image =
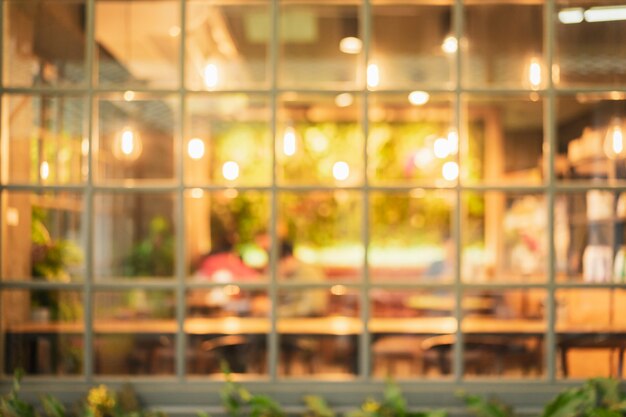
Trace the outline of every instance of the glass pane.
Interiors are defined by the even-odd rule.
[[[74,375],[82,373],[83,359],[83,301],[80,291],[39,290],[5,290],[2,292],[3,342],[4,357],[5,363],[1,366],[5,374],[10,375],[19,368],[30,374]]]
[[[175,269],[175,232],[174,211],[175,203],[173,195],[162,193],[99,193],[94,198],[94,273],[96,279],[151,278],[173,278]]]
[[[362,214],[362,196],[355,192],[337,190],[331,191],[279,193],[278,222],[279,226],[278,233],[293,245],[293,253],[300,262],[321,268],[328,280],[350,280],[359,279],[363,262],[364,250],[361,240]]]
[[[179,85],[180,14],[179,2],[162,0],[157,2],[149,1],[108,1],[96,0],[95,5],[95,33],[98,81],[103,86],[175,88]]]
[[[262,88],[268,86],[268,50],[272,35],[269,1],[251,0],[234,4],[219,4],[215,1],[187,1],[186,74],[187,87],[196,90]]]
[[[369,329],[374,334],[372,342],[372,376],[381,377],[391,376],[395,377],[435,377],[450,373],[450,369],[440,364],[438,352],[430,344],[440,336],[454,334],[457,320],[453,318],[455,301],[452,293],[446,290],[428,291],[400,289],[378,289],[370,290],[371,311],[372,317],[369,323]]]
[[[190,374],[201,375],[213,374],[222,377],[221,361],[227,361],[231,372],[254,374],[268,373],[266,339],[271,326],[268,318],[271,307],[267,292],[260,289],[243,289],[236,285],[230,284],[222,287],[194,290],[187,293],[187,318],[184,329],[188,335],[187,367]]]
[[[408,193],[386,193],[378,192],[370,194],[370,246],[368,254],[369,258],[370,277],[375,281],[451,282],[454,277],[455,247],[451,234],[451,228],[455,196],[453,192],[444,190],[428,191],[421,189],[415,189]]]
[[[528,96],[468,96],[464,103],[466,114],[464,119],[461,146],[461,175],[464,182],[471,183],[482,181],[492,183],[531,185],[543,183],[544,177],[544,156],[543,105],[542,98],[536,93],[532,93]]]
[[[452,11],[450,6],[445,6],[422,4],[386,4],[382,1],[375,1],[371,9],[372,15],[370,65],[378,65],[379,73],[379,84],[369,87],[392,88],[400,88],[405,89],[410,86],[433,86],[438,88],[451,87],[451,70],[454,54],[442,47],[451,30]]]
[[[507,1],[494,1],[487,4],[479,4],[485,2],[474,2],[465,6],[465,20],[466,38],[461,45],[464,66],[463,81],[467,86],[492,86],[531,89],[535,90],[543,87],[546,81],[546,72],[543,61],[543,2],[536,2],[532,4],[513,4]]]
[[[2,152],[3,183],[22,183],[46,185],[81,183],[87,178],[87,164],[88,142],[85,138],[85,114],[83,110],[86,106],[84,98],[75,96],[31,95],[5,95],[3,102],[5,113],[3,117],[7,145],[6,152]]]
[[[462,329],[464,333],[465,374],[469,376],[485,376],[496,375],[500,378],[538,378],[544,373],[543,358],[543,336],[546,330],[545,313],[546,292],[542,289],[500,291],[484,290],[466,291],[463,296],[463,314]]]
[[[350,186],[361,184],[363,177],[363,149],[364,143],[363,134],[358,122],[360,118],[360,103],[351,93],[344,93],[336,96],[326,95],[308,95],[289,93],[281,96],[280,108],[278,110],[278,120],[276,144],[277,179],[283,184],[304,184]]]
[[[177,131],[178,117],[178,105],[176,99],[163,97],[143,97],[133,93],[132,95],[101,97],[97,102],[99,126],[94,151],[94,166],[96,170],[96,179],[101,182],[131,180],[160,180],[173,179],[175,175],[174,150],[174,138]]]
[[[615,15],[623,11],[623,1],[607,0],[600,2],[589,0],[558,0],[556,10],[556,15],[553,20],[556,27],[555,68],[554,81],[562,85],[623,85],[626,80],[625,73],[626,48],[620,40],[626,35],[626,26],[622,19],[614,19]]]
[[[187,252],[189,257],[187,262],[190,278],[197,280],[206,280],[224,283],[234,281],[256,281],[268,279],[268,264],[270,245],[266,241],[268,227],[270,220],[269,194],[264,192],[228,190],[221,192],[207,192],[200,189],[191,189],[186,194],[186,210]]]
[[[81,83],[86,79],[84,74],[86,18],[84,0],[69,1],[4,1],[4,43],[3,47],[4,67],[4,84],[15,87],[46,86],[63,86]]]
[[[184,167],[186,184],[216,184],[232,186],[247,186],[268,185],[271,181],[272,171],[271,162],[270,104],[268,95],[229,94],[193,95],[187,99],[185,120],[186,124],[185,162]]]
[[[574,96],[561,96],[557,102],[557,124],[558,151],[556,167],[558,178],[564,181],[583,181],[608,182],[623,181],[626,177],[626,151],[623,145],[624,118],[626,114],[626,101],[623,93],[605,92],[607,93],[579,93]]]
[[[586,378],[604,376],[623,377],[624,346],[626,345],[626,339],[624,330],[626,326],[626,291],[619,289],[585,289],[561,289],[556,292],[557,312],[556,328],[558,337],[557,369],[561,378]]]
[[[2,245],[2,276],[4,280],[38,280],[59,282],[81,281],[84,276],[85,239],[82,219],[84,206],[81,194],[65,192],[39,194],[24,192],[5,192],[3,194],[2,233],[2,241],[8,244]]]
[[[117,375],[124,374],[174,374],[175,334],[177,328],[175,320],[175,300],[173,291],[157,291],[137,289],[126,291],[97,291],[94,297],[94,324],[95,340],[94,351],[95,355],[94,362],[96,374]]]
[[[455,160],[458,149],[458,134],[452,127],[452,106],[448,96],[444,95],[430,94],[425,91],[416,90],[406,94],[378,94],[370,96],[369,114],[370,126],[368,142],[368,174],[371,182],[375,184],[387,185],[424,184],[442,186],[452,186],[458,177],[458,165]]]
[[[306,375],[310,376],[334,378],[341,375],[351,375],[356,373],[358,356],[357,347],[358,336],[362,330],[362,324],[359,318],[360,310],[359,298],[360,293],[357,289],[335,284],[330,288],[304,288],[300,286],[283,287],[278,290],[277,307],[280,357],[278,371],[281,376],[295,377]]]
[[[541,282],[546,280],[548,248],[546,202],[543,195],[527,194],[506,194],[498,192],[474,193],[466,192],[463,196],[461,235],[462,251],[461,275],[464,281],[476,283],[481,282]]]
[[[288,0],[281,2],[279,14],[279,30],[278,83],[282,88],[355,89],[362,79],[362,74],[357,73],[362,45],[359,32],[359,7],[351,5],[338,5],[333,1],[325,0],[314,2],[303,2]]]
[[[583,193],[572,193],[557,195],[554,207],[555,228],[554,239],[557,279],[563,281],[602,283],[610,282],[623,283],[626,277],[626,271],[624,266],[626,242],[626,196],[623,192],[598,190],[589,190]]]

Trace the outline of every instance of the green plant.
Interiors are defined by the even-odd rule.
[[[222,368],[225,378],[225,384],[220,393],[221,400],[224,407],[229,416],[234,417],[239,417],[244,411],[246,416],[255,417],[286,417],[285,413],[277,402],[268,396],[256,394],[252,394],[245,388],[238,383],[234,381],[227,365],[223,361]]]
[[[387,380],[382,401],[378,401],[372,398],[367,398],[363,403],[359,409],[354,410],[347,412],[345,417],[444,417],[448,414],[443,410],[412,411],[408,409],[407,403],[402,392],[397,384],[390,380]]]
[[[565,390],[550,402],[544,409],[542,417],[621,417],[626,415],[626,396],[619,390],[619,381],[607,378],[595,378],[587,381],[580,387],[576,387]]]
[[[477,417],[514,417],[513,408],[494,398],[489,398],[479,395],[468,394],[461,392],[457,394],[465,403],[469,411]]]

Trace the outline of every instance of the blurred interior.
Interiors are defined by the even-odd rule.
[[[2,190],[2,281],[58,282],[60,288],[2,289],[3,373],[11,373],[19,363],[31,374],[75,375],[84,372],[84,302],[93,303],[93,362],[96,375],[175,375],[177,337],[185,337],[185,372],[194,377],[219,376],[224,358],[234,372],[267,378],[270,333],[275,316],[279,377],[350,379],[362,373],[359,337],[366,328],[371,335],[369,371],[372,377],[449,378],[460,368],[466,377],[542,378],[546,375],[547,310],[554,306],[558,378],[621,375],[626,336],[624,292],[625,266],[626,168],[623,135],[626,97],[623,90],[626,56],[624,22],[575,20],[598,2],[558,1],[555,13],[554,66],[549,72],[544,63],[544,11],[541,1],[465,1],[463,38],[453,37],[452,1],[373,1],[368,61],[365,65],[360,2],[282,0],[278,6],[276,65],[272,66],[273,15],[268,1],[189,1],[183,26],[178,1],[95,1],[94,45],[87,46],[85,4],[82,0],[24,2],[4,1],[4,86],[19,89],[2,95],[2,184],[33,187]],[[182,274],[185,280],[185,320],[178,332],[174,287]],[[547,87],[566,88],[555,99],[553,126],[546,125]],[[80,299],[87,276],[95,286],[90,300]],[[463,342],[463,364],[454,364],[453,348]],[[464,288],[456,307],[455,286],[457,276]],[[547,292],[552,265],[557,291]],[[563,186],[550,200],[545,186]],[[457,53],[462,58],[463,74],[455,74]],[[546,138],[553,127],[555,137],[552,150]],[[271,282],[277,282],[276,295],[270,296]]]

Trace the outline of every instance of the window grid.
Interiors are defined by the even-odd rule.
[[[181,28],[179,60],[180,77],[178,90],[144,90],[148,92],[174,93],[178,95],[181,121],[174,137],[177,160],[177,185],[138,186],[131,189],[124,187],[98,184],[94,183],[92,149],[94,135],[95,101],[101,92],[121,92],[117,89],[94,86],[95,69],[94,26],[95,0],[86,0],[87,35],[85,67],[87,87],[57,88],[40,87],[24,88],[3,87],[0,91],[5,98],[7,93],[44,93],[65,94],[86,93],[88,99],[86,117],[88,137],[90,144],[87,181],[81,185],[63,185],[45,186],[1,183],[0,191],[82,191],[85,205],[83,221],[86,226],[85,279],[83,283],[55,283],[0,281],[0,289],[82,289],[85,302],[84,377],[88,383],[101,378],[94,375],[93,350],[93,300],[96,290],[132,288],[173,289],[176,295],[177,342],[176,347],[176,377],[180,382],[186,380],[185,363],[186,337],[184,327],[186,308],[185,291],[192,288],[209,288],[220,285],[215,283],[189,283],[184,265],[186,234],[184,222],[186,186],[183,174],[186,97],[197,93],[187,90],[184,83],[185,71],[186,3],[180,0]],[[93,273],[94,207],[94,195],[102,191],[130,192],[143,191],[175,191],[178,198],[174,213],[178,222],[176,251],[177,257],[176,278],[173,282],[123,283],[95,282]],[[412,283],[407,285],[371,283],[367,259],[369,232],[369,196],[371,191],[409,191],[413,186],[382,187],[369,185],[367,173],[368,102],[372,93],[366,87],[355,91],[363,97],[361,123],[365,139],[363,151],[363,186],[341,188],[361,192],[363,203],[362,240],[365,250],[361,282],[354,285],[361,290],[361,317],[364,327],[359,339],[359,379],[370,380],[371,368],[370,333],[367,326],[369,311],[369,292],[371,288],[453,289],[455,297],[454,316],[458,322],[454,352],[453,379],[455,383],[466,382],[463,376],[463,334],[461,330],[462,308],[461,303],[464,290],[484,288],[510,289],[540,288],[547,290],[547,302],[544,377],[523,382],[529,384],[558,381],[556,376],[555,293],[559,288],[624,288],[619,284],[560,283],[555,281],[554,212],[548,208],[548,262],[547,280],[543,283],[522,284],[504,283],[481,285],[464,283],[461,278],[461,250],[456,251],[454,282],[446,284]],[[547,176],[543,184],[534,186],[501,186],[456,184],[453,188],[456,198],[452,231],[456,247],[461,248],[462,192],[469,191],[539,192],[546,196],[548,207],[553,207],[556,192],[573,192],[590,190],[590,183],[560,184],[556,182],[554,157],[556,146],[556,98],[560,95],[584,91],[614,91],[615,88],[590,87],[572,88],[555,87],[549,75],[545,89],[539,91],[545,98],[544,115],[544,141],[549,146],[545,161],[548,165]],[[284,90],[277,87],[279,0],[271,0],[272,30],[270,53],[270,87],[272,154],[272,183],[270,187],[236,187],[241,190],[255,190],[270,191],[272,240],[276,241],[277,208],[279,192],[294,190],[334,190],[334,187],[310,186],[286,186],[277,184],[275,153],[276,145],[278,97]],[[528,90],[489,88],[474,89],[462,87],[461,76],[464,64],[462,55],[458,50],[455,56],[454,87],[454,126],[461,132],[462,98],[472,93],[527,93]],[[551,0],[544,3],[544,55],[549,74],[554,58],[554,25],[555,3]],[[278,338],[276,322],[276,307],[273,302],[271,318],[271,331],[268,335],[268,353],[269,377],[272,382],[281,382],[277,374]],[[360,4],[365,52],[362,56],[361,70],[366,69],[371,33],[371,4],[366,0]],[[462,39],[463,27],[463,0],[455,0],[453,8],[453,24],[457,39]],[[287,286],[278,283],[274,266],[267,287],[272,298],[276,300],[279,287]],[[611,184],[593,185],[593,189],[608,190],[621,190],[625,188]],[[274,245],[270,256],[271,264],[275,266],[279,255]],[[225,189],[229,187],[206,185],[198,188],[209,191]],[[432,92],[451,92],[447,89],[428,89]],[[4,44],[4,29],[0,34],[0,44]],[[3,6],[0,10],[0,21],[4,23]],[[0,65],[0,79],[3,79],[4,65]],[[434,186],[424,186],[423,189],[441,189]],[[2,141],[8,140],[4,131]],[[253,284],[250,288],[264,288]],[[318,90],[327,94],[334,91]],[[310,289],[316,285],[305,285]],[[0,239],[0,245],[7,244]]]

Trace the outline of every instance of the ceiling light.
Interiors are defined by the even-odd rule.
[[[237,179],[239,176],[240,171],[239,166],[236,162],[232,161],[228,161],[223,164],[222,171],[223,177],[227,180],[233,181]]]
[[[624,133],[622,127],[620,118],[614,118],[611,122],[606,134],[604,142],[604,150],[606,155],[611,159],[616,159],[623,158],[625,155]]]
[[[142,151],[142,143],[138,133],[129,127],[125,127],[116,137],[113,144],[113,153],[116,158],[120,160],[133,161],[139,157]]]
[[[408,99],[411,104],[418,106],[426,104],[429,100],[430,96],[427,92],[423,91],[414,91],[409,94]]]
[[[444,40],[442,44],[442,49],[445,53],[450,54],[452,54],[456,52],[458,48],[458,41],[455,36],[449,35]]]
[[[564,9],[558,12],[558,18],[561,23],[566,24],[574,24],[581,23],[584,19],[584,8],[567,8],[569,9]]]
[[[205,145],[203,140],[199,138],[192,138],[188,143],[187,149],[189,157],[192,159],[197,160],[201,159],[205,153]]]
[[[599,6],[597,7],[592,7],[584,12],[584,17],[587,22],[600,22],[615,21],[626,20],[626,6]]]
[[[353,104],[354,100],[354,96],[352,94],[348,93],[340,93],[342,94],[338,94],[335,98],[335,104],[339,107],[348,107]]]
[[[341,40],[339,46],[340,51],[347,54],[357,54],[361,52],[362,48],[362,42],[359,38],[355,37],[346,37]]]
[[[213,63],[207,63],[203,70],[203,80],[204,84],[207,89],[214,89],[218,85],[219,79],[219,74],[217,65]]]
[[[334,178],[339,181],[343,181],[347,179],[348,178],[350,174],[350,170],[349,166],[346,162],[342,161],[337,161],[333,166],[333,170],[332,168]]]
[[[380,81],[380,75],[379,68],[377,64],[370,64],[367,68],[367,83],[368,87],[376,87],[379,85]]]

